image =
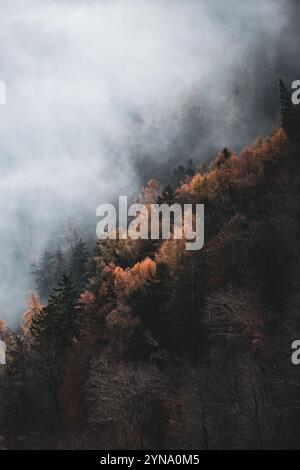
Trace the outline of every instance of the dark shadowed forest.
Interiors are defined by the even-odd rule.
[[[88,242],[72,231],[68,249],[46,250],[38,263],[31,268],[37,288],[31,294],[21,329],[14,331],[1,322],[1,335],[7,346],[7,365],[0,368],[0,447],[18,449],[281,449],[300,448],[300,368],[291,363],[291,343],[300,337],[300,264],[299,241],[300,206],[300,174],[299,107],[292,105],[288,86],[280,81],[281,122],[267,138],[259,136],[237,155],[227,146],[206,163],[189,159],[176,168],[168,185],[153,179],[141,189],[138,199],[144,203],[203,203],[205,207],[205,244],[201,251],[186,251],[182,240],[112,240]]]

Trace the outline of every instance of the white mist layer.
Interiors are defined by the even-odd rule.
[[[0,106],[0,317],[11,322],[24,311],[32,280],[29,275],[30,263],[64,222],[71,219],[75,224],[94,220],[97,205],[111,200],[118,194],[132,195],[139,183],[136,167],[139,151],[132,155],[132,148],[140,149],[142,154],[159,161],[170,158],[168,144],[180,130],[180,122],[175,115],[182,95],[193,86],[205,97],[205,105],[214,119],[218,113],[224,125],[209,139],[218,144],[231,137],[226,133],[235,126],[234,140],[238,141],[240,110],[233,101],[226,101],[238,73],[245,67],[250,75],[251,61],[259,47],[265,47],[268,60],[272,61],[276,46],[287,23],[283,8],[286,2],[277,0],[255,0],[250,3],[233,0],[214,1],[120,0],[98,1],[2,0],[0,7],[0,79],[6,82],[8,104]]]

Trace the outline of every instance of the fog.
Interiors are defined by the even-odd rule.
[[[34,285],[30,273],[30,265],[49,241],[59,237],[65,224],[71,222],[84,233],[97,224],[95,213],[98,204],[111,201],[120,194],[133,195],[144,180],[152,175],[164,179],[172,167],[192,156],[197,160],[210,158],[215,150],[226,145],[238,150],[260,133],[267,133],[275,121],[278,110],[277,83],[279,73],[291,79],[297,58],[296,24],[291,13],[292,2],[285,0],[254,0],[248,2],[233,0],[142,0],[59,0],[0,0],[0,79],[6,82],[7,104],[0,106],[0,316],[11,324],[25,311],[29,289]],[[193,102],[200,106],[195,112]]]

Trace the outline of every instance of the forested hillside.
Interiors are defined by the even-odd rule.
[[[291,363],[291,343],[300,337],[300,264],[299,241],[300,204],[299,198],[300,178],[299,110],[292,106],[287,86],[281,81],[281,122],[268,138],[260,137],[236,155],[233,149],[224,148],[206,165],[206,156],[199,156],[199,162],[188,161],[176,169],[169,185],[162,187],[158,181],[152,179],[141,191],[137,198],[146,204],[154,202],[205,203],[205,243],[202,251],[186,251],[182,241],[122,240],[95,241],[92,245],[74,235],[68,250],[46,251],[33,271],[37,289],[30,294],[28,309],[24,314],[22,331],[13,331],[1,323],[1,334],[7,345],[7,366],[0,366],[0,446],[8,448],[189,449],[300,448],[300,368]]]

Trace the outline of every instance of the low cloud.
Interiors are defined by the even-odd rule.
[[[129,0],[75,1],[32,0],[20,1],[2,0],[0,22],[1,61],[0,80],[5,81],[7,89],[7,104],[0,107],[0,201],[1,219],[0,242],[0,316],[12,321],[23,311],[32,280],[29,275],[31,261],[45,246],[65,221],[72,220],[75,224],[95,222],[95,211],[98,203],[110,201],[118,194],[133,195],[143,177],[165,162],[184,160],[192,153],[195,158],[208,159],[210,151],[220,145],[241,146],[259,131],[268,131],[276,111],[274,99],[278,69],[282,62],[288,74],[293,67],[283,51],[291,32],[289,12],[290,2],[282,0],[255,0],[250,3],[235,0],[175,1],[162,0],[146,1]],[[189,124],[189,100],[199,104],[199,122]]]

